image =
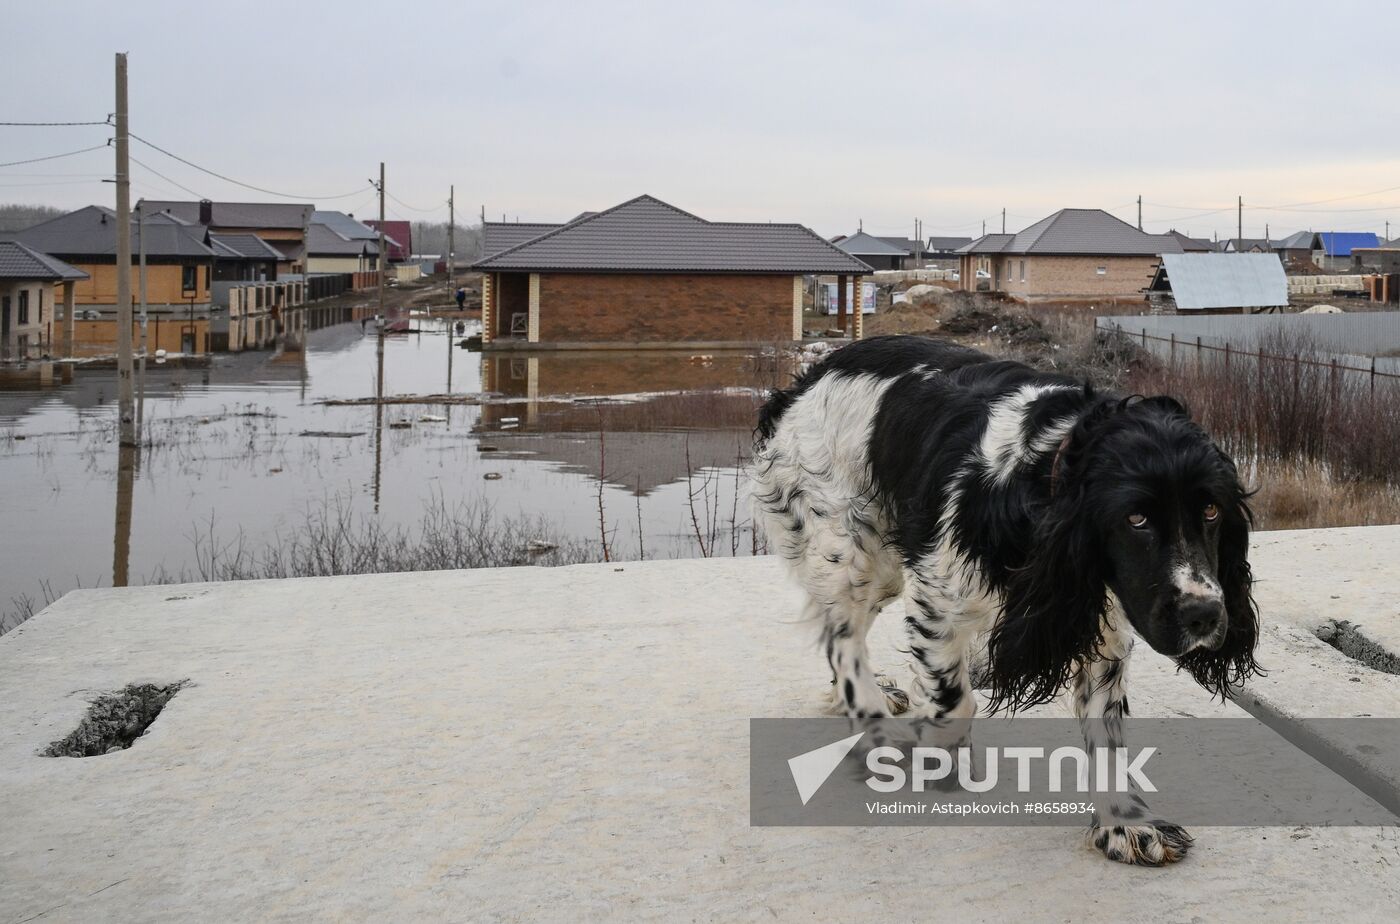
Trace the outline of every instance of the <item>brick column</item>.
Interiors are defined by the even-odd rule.
[[[63,309],[64,313],[62,333],[62,346],[61,355],[67,358],[72,358],[73,354],[75,335],[75,291],[76,283],[72,281],[63,282]]]
[[[852,289],[853,313],[851,325],[851,337],[852,341],[862,339],[863,333],[863,309],[862,284],[860,275],[855,275],[852,280]]]
[[[847,283],[849,276],[838,274],[837,279],[837,328],[845,334],[848,330],[847,321],[848,304],[847,293]]]
[[[803,340],[802,319],[803,291],[803,276],[793,276],[793,305],[792,328],[792,337],[795,342]]]
[[[492,306],[492,274],[488,272],[483,274],[482,309],[482,339],[483,345],[491,343],[493,339]]]
[[[540,289],[541,279],[539,273],[531,273],[528,280],[528,314],[527,341],[531,343],[538,343],[540,339]]]

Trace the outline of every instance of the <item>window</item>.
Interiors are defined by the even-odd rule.
[[[21,326],[29,324],[29,290],[21,290],[18,295],[18,302],[17,325]]]
[[[187,265],[182,267],[182,290],[186,292],[197,291],[198,267]]]
[[[1026,262],[1024,259],[1020,261],[1020,280],[1023,284],[1026,280]]]
[[[1096,269],[1096,274],[1099,276],[1105,276],[1107,273],[1107,266],[1098,266]]]

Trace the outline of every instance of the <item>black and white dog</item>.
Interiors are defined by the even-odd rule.
[[[906,711],[934,719],[970,719],[977,711],[968,673],[972,642],[988,629],[986,677],[990,711],[1039,705],[1064,693],[1080,721],[1104,719],[1113,730],[1127,712],[1126,667],[1134,631],[1219,696],[1254,673],[1257,620],[1246,553],[1251,516],[1235,466],[1175,400],[1100,394],[1084,383],[945,342],[915,337],[881,337],[850,344],[770,397],[760,413],[754,465],[755,503],[768,535],[807,593],[805,615],[819,624],[838,699],[851,719],[879,718]],[[1149,820],[1137,794],[1118,816],[1142,822],[1092,828],[1092,843],[1114,860],[1154,866],[1183,857],[1192,839],[1178,826]],[[907,695],[876,675],[864,639],[880,608],[903,593],[914,683]]]

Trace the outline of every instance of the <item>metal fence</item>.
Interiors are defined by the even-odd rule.
[[[1217,362],[1229,366],[1232,362],[1273,360],[1329,369],[1334,374],[1368,381],[1373,390],[1377,380],[1393,383],[1400,379],[1400,355],[1376,355],[1400,352],[1400,312],[1367,312],[1340,315],[1166,316],[1115,316],[1095,318],[1096,331],[1117,330],[1155,356],[1173,362],[1192,358],[1196,363]],[[1289,349],[1291,343],[1299,344],[1297,349]]]

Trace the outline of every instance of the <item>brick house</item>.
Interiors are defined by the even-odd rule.
[[[278,274],[305,273],[306,236],[315,208],[309,204],[196,201],[168,201],[142,200],[148,219],[164,214],[187,227],[199,226],[202,232],[226,235],[254,235],[277,250],[282,256],[277,265]]]
[[[987,234],[960,249],[960,287],[965,290],[997,291],[1023,302],[1140,300],[1160,264],[1162,253],[1183,253],[1182,245],[1174,236],[1148,234],[1100,209],[1063,209],[1015,234]],[[987,275],[978,277],[977,270],[984,270]]]
[[[844,280],[870,273],[872,268],[798,224],[711,222],[644,195],[601,212],[587,213],[561,225],[487,223],[483,230],[483,257],[472,269],[483,273],[483,345],[489,349],[568,347],[708,346],[722,347],[802,339],[803,275],[836,274]],[[861,333],[859,312],[840,312],[837,323],[858,339]]]
[[[0,360],[22,360],[54,353],[54,321],[59,285],[63,290],[63,301],[71,308],[75,283],[88,277],[86,273],[58,259],[15,241],[0,241]]]

